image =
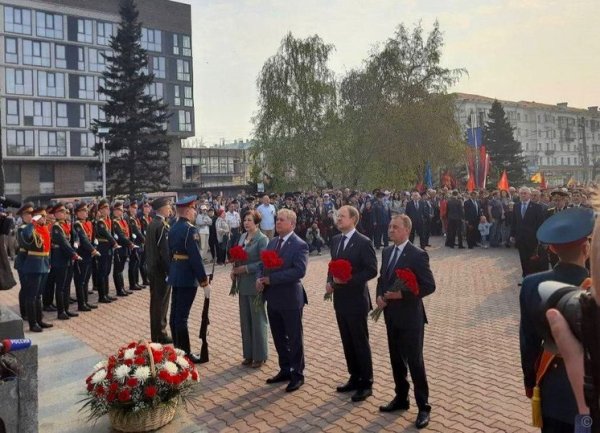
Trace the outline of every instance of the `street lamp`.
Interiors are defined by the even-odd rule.
[[[107,188],[106,169],[106,155],[105,138],[108,134],[110,130],[108,127],[100,127],[97,131],[97,136],[101,139],[102,149],[101,157],[102,165],[102,196],[105,197],[107,196],[106,186]]]

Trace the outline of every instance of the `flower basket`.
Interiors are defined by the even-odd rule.
[[[140,411],[136,413],[124,411],[119,409],[111,409],[108,414],[111,425],[113,429],[123,432],[146,432],[158,429],[171,422],[174,417],[176,412],[178,399],[174,399],[156,406],[156,407]]]

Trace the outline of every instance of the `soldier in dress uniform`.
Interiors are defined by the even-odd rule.
[[[591,235],[594,225],[594,214],[592,209],[576,208],[558,212],[543,223],[536,232],[539,241],[549,245],[560,259],[552,270],[529,275],[523,280],[520,296],[521,317],[520,326],[520,340],[521,360],[524,377],[525,394],[531,399],[536,387],[541,395],[542,432],[571,432],[575,431],[574,422],[578,410],[562,358],[544,350],[543,337],[537,323],[537,317],[540,313],[542,301],[537,288],[543,281],[556,281],[575,286],[580,286],[589,275],[585,265],[591,249],[588,239]]]
[[[69,311],[70,295],[70,287],[73,274],[73,262],[83,260],[77,253],[71,244],[72,237],[76,234],[72,233],[71,226],[66,219],[67,215],[67,209],[63,203],[59,203],[54,206],[53,211],[56,220],[52,227],[51,232],[52,254],[50,260],[51,268],[55,270],[55,290],[57,306],[57,316],[59,320],[67,320],[72,317],[77,317],[79,314]]]
[[[40,332],[45,328],[49,328],[54,325],[43,322],[42,303],[41,295],[45,286],[45,281],[50,268],[49,258],[51,246],[50,232],[45,220],[46,212],[44,208],[38,208],[33,210],[32,215],[32,221],[21,231],[23,245],[27,252],[21,267],[21,272],[23,279],[24,300],[29,324],[29,330],[32,332]]]
[[[550,193],[553,204],[546,211],[545,216],[546,220],[559,212],[563,211],[568,208],[569,193],[566,189],[562,188],[558,188]],[[550,249],[548,249],[548,259],[550,263],[551,267],[554,267],[558,263],[559,259],[557,255]]]
[[[171,289],[166,281],[169,271],[170,258],[168,240],[168,235],[170,227],[168,221],[171,214],[171,201],[165,197],[155,199],[152,203],[155,213],[155,217],[147,227],[146,232],[145,253],[148,270],[148,274],[150,285],[150,315],[151,341],[166,344],[174,342],[168,335],[166,330],[167,320],[167,314],[171,293]]]
[[[144,202],[142,208],[142,215],[140,218],[141,230],[143,235],[146,236],[147,232],[149,226],[152,221],[152,217],[150,214],[152,209],[152,205],[148,202]],[[148,286],[150,285],[148,277],[148,268],[146,262],[146,252],[144,248],[140,255],[140,273],[142,280],[142,286]]]
[[[98,202],[97,216],[94,227],[95,236],[98,243],[97,247],[100,254],[97,265],[97,286],[100,303],[109,303],[118,299],[109,295],[109,276],[111,271],[113,256],[113,250],[119,248],[112,234],[112,221],[109,215],[109,203],[105,198]]]
[[[55,270],[50,268],[49,272],[45,279],[45,285],[43,289],[42,300],[43,298],[43,310],[47,312],[53,312],[57,311],[57,307],[54,303],[55,291]],[[49,233],[55,221],[54,213],[53,215],[54,204],[49,204],[45,209],[46,214],[45,219],[48,229]],[[50,259],[52,255],[52,251],[50,249]]]
[[[120,247],[114,254],[113,279],[117,294],[117,296],[124,297],[134,292],[126,290],[123,275],[124,268],[131,251],[136,247],[131,240],[129,226],[128,222],[123,219],[123,207],[124,205],[122,201],[117,201],[113,206],[113,217],[112,224],[114,237]]]
[[[130,239],[137,248],[132,249],[130,255],[128,273],[129,286],[131,291],[136,290],[140,290],[145,287],[138,284],[138,277],[140,269],[141,259],[145,240],[145,236],[142,232],[141,223],[137,215],[138,209],[138,204],[134,199],[129,203],[128,212],[128,216],[127,220],[130,234]]]
[[[204,268],[199,245],[199,236],[196,228],[192,223],[196,218],[196,196],[190,196],[179,200],[176,204],[178,219],[169,232],[169,237],[168,241],[171,260],[168,277],[168,282],[172,287],[170,322],[171,331],[175,347],[179,348],[185,352],[194,363],[199,363],[201,358],[191,353],[188,326],[189,313],[196,295],[198,285],[205,289],[205,299],[210,296],[209,280]]]
[[[17,212],[17,216],[21,216],[22,224],[17,229],[17,236],[18,251],[17,251],[14,263],[14,267],[17,271],[20,284],[19,299],[19,303],[21,318],[26,319],[26,309],[24,297],[24,277],[22,271],[22,266],[27,255],[27,250],[25,247],[23,239],[23,231],[31,222],[34,206],[32,202],[25,202]]]
[[[90,276],[93,258],[100,255],[93,243],[94,236],[92,222],[88,220],[88,209],[87,204],[83,202],[79,202],[74,208],[76,219],[73,225],[73,231],[76,235],[78,240],[77,253],[83,259],[75,264],[74,269],[74,278],[78,307],[78,311],[86,312],[96,308],[96,305],[89,304],[87,286]]]

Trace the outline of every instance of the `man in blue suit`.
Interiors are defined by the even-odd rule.
[[[280,370],[275,376],[267,380],[267,384],[289,381],[286,392],[294,392],[304,384],[304,357],[302,320],[303,308],[307,301],[307,297],[302,284],[300,280],[305,276],[307,266],[309,250],[308,245],[294,233],[296,222],[296,214],[288,209],[282,209],[277,213],[276,228],[278,236],[272,239],[266,249],[276,251],[283,260],[283,265],[275,270],[270,270],[268,276],[261,265],[257,273],[257,290],[264,293],[264,298],[267,303],[267,312],[275,346],[278,354]]]

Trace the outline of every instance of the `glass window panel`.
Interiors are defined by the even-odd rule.
[[[5,77],[6,93],[10,94],[33,95],[33,78],[31,70],[22,70],[9,68],[5,68]]]
[[[77,42],[92,43],[92,20],[86,19],[78,19],[78,23]]]
[[[5,30],[6,32],[10,32],[24,34],[31,34],[32,29],[31,24],[31,11],[27,9],[17,8],[9,6],[4,6]]]
[[[18,64],[17,39],[11,38],[5,38],[5,61],[8,63],[13,63]]]
[[[32,130],[6,130],[7,148],[7,154],[10,156],[34,156],[34,135]]]
[[[183,36],[183,45],[182,54],[185,56],[192,56],[191,44],[191,40],[190,36],[184,35]]]
[[[17,100],[12,100],[6,99],[6,111],[7,115],[6,117],[6,121],[8,125],[20,125],[19,114],[19,105]]]

